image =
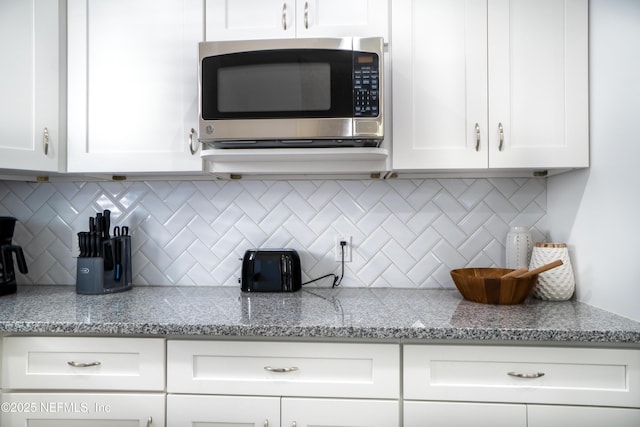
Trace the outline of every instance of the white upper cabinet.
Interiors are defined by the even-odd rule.
[[[489,168],[538,170],[588,167],[588,0],[393,0],[392,5],[393,141],[393,169],[398,171],[479,170]]]
[[[203,0],[141,0],[133,2],[128,0],[68,0],[68,171],[87,173],[95,172],[116,173],[139,172],[184,172],[203,171],[196,135],[190,131],[198,128],[197,43],[203,40],[204,23]]]
[[[0,101],[0,169],[24,170],[53,172],[64,171],[66,157],[64,111],[64,57],[64,16],[64,10],[59,1],[48,1],[0,0]]]
[[[393,134],[392,157],[393,168],[397,170],[414,169],[487,168],[487,61],[486,57],[487,43],[486,0],[440,0],[394,0],[392,4],[392,44],[391,48],[393,87]]]
[[[228,40],[309,37],[344,37],[348,36],[361,37],[381,36],[388,40],[388,0],[223,0],[206,0],[206,38],[211,41]]]

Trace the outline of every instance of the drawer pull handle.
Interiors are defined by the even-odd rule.
[[[146,427],[150,427],[152,425],[152,421],[153,421],[151,416],[149,416],[146,424]]]
[[[45,127],[44,130],[43,137],[44,149],[44,153],[46,157],[48,155],[49,147],[49,138],[50,140],[48,128]]]
[[[265,366],[264,368],[266,371],[280,373],[285,373],[297,371],[300,368],[296,367],[295,367],[275,368],[270,366]]]
[[[282,27],[285,32],[287,29],[287,7],[286,3],[283,3],[282,12]]]
[[[73,361],[69,361],[68,364],[69,365],[73,367],[83,368],[88,367],[97,366],[101,365],[101,362],[97,361],[92,362],[88,363],[77,362]]]
[[[514,377],[528,379],[532,379],[539,378],[545,375],[545,374],[541,372],[533,373],[526,373],[508,372],[508,375]]]
[[[196,147],[194,148],[193,142],[195,138],[193,137],[197,134],[196,133],[195,129],[191,128],[188,139],[189,144],[189,148],[191,155],[195,155],[195,152],[196,154],[198,148],[197,145],[197,140],[196,143]]]
[[[269,423],[268,420],[265,420],[263,426],[264,427],[269,427]]]

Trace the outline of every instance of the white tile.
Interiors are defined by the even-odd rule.
[[[460,221],[467,213],[467,209],[462,205],[458,201],[452,194],[443,191],[439,193],[433,200],[433,201],[444,214],[454,222]]]
[[[21,279],[24,283],[75,282],[75,261],[68,253],[72,231],[88,227],[88,217],[107,207],[112,207],[112,225],[129,225],[132,229],[134,284],[185,284],[238,286],[240,259],[246,249],[262,245],[295,247],[302,254],[306,276],[337,271],[339,266],[333,259],[333,241],[336,234],[354,236],[353,261],[346,266],[345,286],[390,286],[451,287],[448,270],[465,264],[488,263],[499,266],[504,262],[504,239],[511,224],[532,227],[532,234],[543,241],[546,231],[546,180],[501,178],[497,179],[328,180],[264,181],[179,181],[80,183],[73,182],[38,184],[0,181],[0,214],[19,217],[14,242],[24,245],[31,273]]]

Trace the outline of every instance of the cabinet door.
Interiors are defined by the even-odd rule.
[[[528,405],[527,409],[528,413],[528,427],[563,427],[567,426],[594,427],[600,427],[609,425],[613,425],[617,427],[635,427],[640,426],[640,409],[575,406],[557,406],[535,405]]]
[[[294,38],[296,29],[296,5],[295,0],[206,0],[206,39],[210,41],[256,39]]]
[[[398,401],[361,400],[320,399],[282,398],[282,426],[311,427],[317,426],[330,427],[393,427],[399,425],[399,410]]]
[[[379,36],[388,39],[388,0],[241,0],[206,0],[206,38],[210,41],[264,39],[302,37],[366,37]]]
[[[127,0],[68,0],[68,73],[69,77],[68,128],[68,172],[169,172],[202,171],[202,163],[198,152],[190,153],[198,144],[191,144],[190,129],[197,129],[198,112],[197,71],[197,43],[203,39],[203,0],[168,0],[161,2],[150,0],[131,1]]]
[[[451,169],[486,168],[488,163],[487,127],[486,0],[393,0],[392,5],[392,29],[393,123],[392,166],[394,170]]]
[[[496,168],[526,167],[532,168],[588,167],[588,0],[488,0],[489,133],[490,145],[489,166]]]
[[[0,411],[0,426],[57,427],[152,427],[165,425],[165,396],[161,394],[106,394],[88,393],[84,394],[70,393],[5,393],[1,395],[2,401],[2,411]]]
[[[388,40],[388,0],[298,0],[296,9],[297,19],[296,33],[298,37],[345,37],[349,36],[362,37],[380,36]]]
[[[505,404],[466,403],[444,402],[428,402],[404,401],[404,427],[422,427],[431,425],[441,427],[458,427],[467,425],[481,427],[527,427],[527,410],[525,405]],[[574,425],[570,423],[564,425]]]
[[[224,426],[243,427],[259,427],[270,426],[275,427],[280,426],[280,397],[248,397],[226,396],[180,395],[168,394],[167,399],[167,425],[173,427],[220,427]]]
[[[0,0],[0,67],[2,74],[0,81],[0,168],[39,171],[64,171],[66,154],[64,124],[61,119],[64,104],[61,93],[64,88],[62,82],[64,75],[61,69],[64,41],[61,37],[60,24],[62,10],[58,1],[48,1]]]

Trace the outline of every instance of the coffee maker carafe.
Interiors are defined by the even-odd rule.
[[[13,254],[15,254],[16,261],[20,272],[24,274],[28,274],[28,271],[22,248],[12,244],[13,235],[17,219],[12,217],[0,217],[0,295],[5,295],[17,292],[17,286],[13,261]]]

